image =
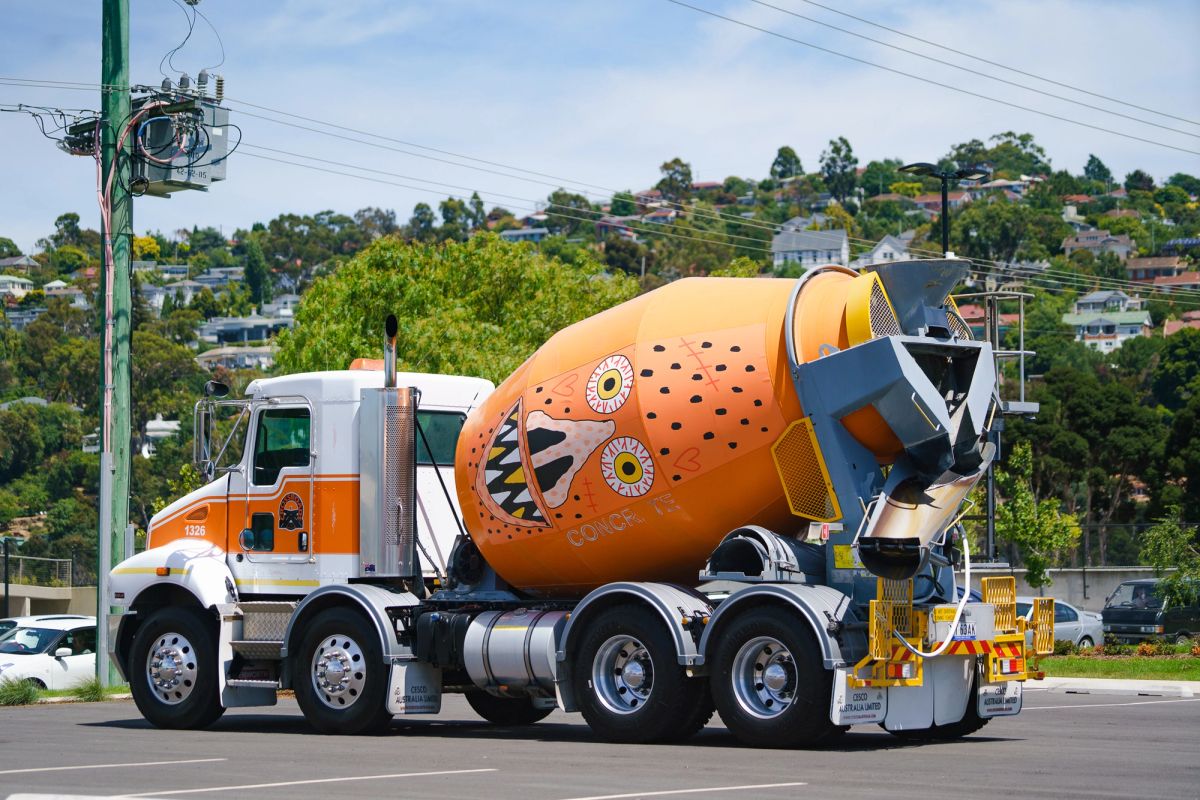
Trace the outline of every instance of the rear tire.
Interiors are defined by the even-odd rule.
[[[712,716],[713,711],[706,680],[688,677],[678,660],[675,644],[662,619],[645,606],[630,604],[609,608],[587,624],[572,661],[572,685],[577,703],[585,719],[597,737],[610,742],[637,743],[682,741],[698,732]]]
[[[1087,636],[1083,636],[1080,640],[1077,646],[1082,649],[1085,648],[1091,648],[1095,646],[1093,640]]]
[[[533,724],[543,719],[552,712],[554,708],[539,708],[534,706],[531,698],[512,698],[495,696],[484,690],[472,690],[465,693],[466,698],[472,709],[484,719],[494,724],[504,726],[524,726]]]
[[[142,715],[156,727],[167,729],[198,729],[207,727],[221,717],[225,709],[220,704],[217,676],[217,637],[214,622],[197,609],[182,607],[166,607],[155,612],[138,628],[129,652],[130,688],[134,701]]]
[[[798,617],[777,608],[759,607],[742,613],[721,630],[716,644],[711,683],[714,701],[723,722],[743,743],[760,747],[810,747],[824,745],[839,737],[847,728],[834,725],[829,718],[833,673],[825,669],[819,657],[817,642]]]
[[[319,732],[327,734],[356,734],[382,731],[392,718],[386,706],[389,676],[377,630],[360,614],[347,608],[335,607],[318,613],[308,626],[293,665],[294,687],[297,701],[308,722]]]
[[[1176,635],[1174,639],[1174,643],[1178,645],[1186,645],[1191,644],[1192,638],[1190,634],[1186,633],[1181,633]]]

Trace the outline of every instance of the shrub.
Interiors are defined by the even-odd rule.
[[[105,693],[104,688],[99,678],[93,676],[78,683],[74,688],[75,696],[78,700],[85,702],[97,702],[105,699]]]
[[[1066,640],[1055,640],[1053,651],[1053,655],[1057,656],[1074,655],[1078,653],[1078,649],[1073,642]]]
[[[0,679],[0,706],[6,706],[27,705],[36,702],[39,696],[39,691],[35,684],[26,680]]]
[[[1190,654],[1195,657],[1200,657],[1200,644],[1193,644],[1190,649]]]

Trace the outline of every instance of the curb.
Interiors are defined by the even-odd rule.
[[[1200,681],[1173,681],[1056,677],[1048,677],[1040,681],[1034,681],[1027,685],[1027,690],[1041,690],[1058,693],[1071,694],[1124,695],[1137,696],[1194,698],[1200,696]]]
[[[85,701],[73,696],[51,697],[40,698],[33,704],[54,704],[71,703],[94,702],[104,702],[114,700],[125,700],[132,699],[132,695],[129,693],[108,695],[101,700],[97,701]]]

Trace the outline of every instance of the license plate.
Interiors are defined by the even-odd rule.
[[[961,641],[974,640],[977,638],[976,631],[976,623],[969,621],[960,621],[960,622],[952,638],[955,641]]]

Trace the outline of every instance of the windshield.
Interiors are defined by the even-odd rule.
[[[1137,583],[1125,583],[1120,585],[1106,603],[1107,608],[1159,609],[1164,605],[1157,585]]]
[[[1030,603],[1020,602],[1016,603],[1017,616],[1026,617],[1031,610],[1032,606]]]
[[[46,652],[63,634],[63,630],[29,627],[18,627],[6,633],[0,641],[0,654],[38,654]]]

